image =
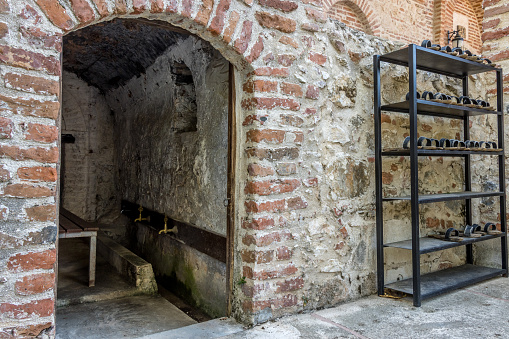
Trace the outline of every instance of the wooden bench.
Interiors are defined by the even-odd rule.
[[[97,233],[98,229],[97,225],[86,221],[73,214],[60,206],[59,219],[59,238],[71,238],[90,237],[90,246],[89,269],[89,287],[95,286],[96,255]]]

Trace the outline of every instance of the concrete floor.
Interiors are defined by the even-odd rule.
[[[509,312],[509,278],[495,278],[482,283],[424,301],[421,308],[413,307],[411,298],[406,298],[397,300],[372,296],[324,310],[283,318],[247,329],[233,320],[225,318],[198,323],[160,296],[131,296],[90,303],[61,307],[57,309],[57,339],[78,338],[112,338],[175,339],[198,338],[252,339],[335,338],[441,338],[509,338],[509,320],[506,316]],[[65,261],[61,255],[59,262],[60,266],[59,297],[72,290],[72,285],[80,284],[86,287],[76,287],[82,292],[89,289],[86,285],[86,272],[82,279],[73,274],[70,266],[62,265]],[[110,287],[114,289],[122,284],[121,280],[115,280],[118,284]],[[74,250],[81,245],[73,244],[70,248]],[[68,300],[81,300],[79,295]],[[112,296],[119,295],[118,291],[108,294]],[[101,279],[99,274],[97,281],[99,288]],[[81,266],[75,263],[73,267]]]
[[[411,298],[397,300],[372,296],[332,308],[311,313],[288,317],[224,337],[228,339],[250,339],[331,338],[427,338],[509,338],[509,320],[506,316],[509,312],[509,278],[496,278],[479,284],[431,299],[425,300],[420,308],[413,307]]]
[[[97,255],[96,287],[88,287],[88,243],[78,239],[62,239],[59,244],[59,267],[57,295],[56,327],[57,339],[92,338],[96,339],[136,338],[154,333],[162,332],[194,324],[197,322],[159,295],[143,295],[134,287],[129,285],[103,258]]]

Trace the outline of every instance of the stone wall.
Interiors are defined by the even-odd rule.
[[[54,322],[57,184],[55,175],[38,176],[39,168],[46,174],[56,173],[58,163],[59,95],[61,35],[78,28],[120,16],[143,17],[171,22],[205,39],[235,66],[236,92],[236,167],[234,224],[235,232],[234,247],[233,316],[247,323],[255,323],[311,308],[328,306],[374,292],[374,204],[371,80],[372,54],[386,52],[399,47],[388,41],[367,36],[329,21],[320,2],[312,0],[276,2],[272,1],[235,1],[201,2],[154,0],[149,1],[97,0],[40,0],[28,1],[0,0],[0,109],[0,154],[2,158],[1,208],[2,250],[0,258],[1,328],[5,334],[20,336],[24,333],[33,336],[46,329],[51,335]],[[458,207],[445,204],[426,211],[422,219],[432,227],[451,221],[459,220]],[[404,97],[405,73],[389,69],[384,85],[389,87],[387,100]],[[407,182],[402,160],[387,164],[387,188]],[[437,159],[426,166],[449,174],[450,185],[461,180],[459,164]],[[461,253],[449,252],[443,258],[427,259],[426,267],[431,270],[462,262]],[[421,124],[422,133],[438,135],[459,127],[435,119]],[[457,91],[456,87],[436,78],[427,89]],[[407,276],[408,271],[395,260],[389,277]],[[438,190],[443,178],[430,173],[429,190]],[[493,28],[502,40],[504,17]],[[480,90],[489,80],[472,83],[472,91]],[[505,2],[496,2],[496,13],[505,13]],[[392,132],[397,138],[387,136],[387,141],[401,142],[401,132]],[[390,125],[397,129],[400,118],[390,117]],[[495,47],[495,41],[489,45],[502,54],[504,42]],[[402,31],[412,28],[411,24],[397,26]],[[406,209],[394,210],[394,219]],[[23,284],[35,287],[27,292],[22,288]],[[422,81],[434,80],[423,73]]]
[[[86,220],[107,223],[115,219],[119,209],[120,201],[116,186],[117,172],[114,143],[114,120],[109,106],[104,97],[97,88],[90,86],[74,74],[64,71],[62,86],[62,133],[74,135],[75,143],[63,144],[62,149],[64,153],[63,174],[61,181],[63,207]]]
[[[229,63],[205,41],[192,36],[170,47],[143,75],[114,90],[108,92],[106,98],[115,116],[115,141],[117,149],[119,194],[121,198],[144,206],[179,221],[185,222],[226,236],[226,210],[225,206],[227,177],[228,131],[228,85]],[[188,77],[189,84],[184,86],[179,77]],[[176,65],[181,65],[181,70],[176,70]],[[174,73],[181,73],[186,69],[184,76]]]

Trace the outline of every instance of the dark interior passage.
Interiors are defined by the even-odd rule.
[[[85,220],[99,223],[101,231],[150,263],[159,283],[186,301],[214,317],[226,315],[226,260],[204,249],[211,236],[219,239],[213,246],[226,246],[227,209],[224,204],[227,196],[228,114],[229,63],[207,42],[160,22],[116,19],[71,33],[64,37],[62,124],[62,133],[72,135],[76,141],[65,145],[61,202],[62,206]],[[176,232],[161,233],[165,225]],[[199,239],[198,245],[185,239]],[[140,213],[136,206],[144,207],[139,222]],[[154,214],[147,220],[149,212]]]

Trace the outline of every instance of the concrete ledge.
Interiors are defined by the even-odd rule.
[[[245,331],[244,330],[243,326],[235,321],[233,318],[219,318],[205,322],[187,326],[176,329],[144,336],[138,339],[165,339],[169,338],[174,339],[203,338],[211,339],[214,338],[219,338]]]
[[[106,236],[103,232],[99,231],[97,238],[97,249],[100,255],[104,257],[121,275],[125,277],[142,292],[149,294],[153,294],[157,293],[157,286],[154,274],[152,269],[152,265],[118,243]]]

